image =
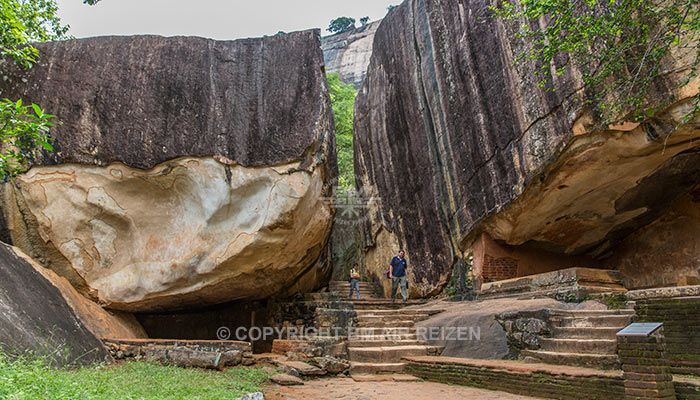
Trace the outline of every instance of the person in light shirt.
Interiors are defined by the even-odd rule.
[[[350,291],[349,298],[352,298],[353,291],[356,291],[357,299],[360,299],[359,283],[360,279],[360,274],[358,268],[358,264],[356,261],[351,269],[349,277],[350,283]]]

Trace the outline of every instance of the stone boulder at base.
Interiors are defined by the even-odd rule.
[[[2,96],[39,104],[63,123],[51,129],[56,152],[41,154],[29,171],[2,188],[2,205],[6,237],[44,265],[64,277],[83,294],[114,310],[141,311],[185,309],[243,299],[257,299],[311,290],[324,285],[329,276],[326,251],[333,213],[327,201],[337,172],[332,114],[318,30],[225,42],[191,37],[104,37],[38,44],[41,60],[30,71],[6,64],[0,90]]]
[[[59,366],[88,364],[112,359],[100,340],[86,327],[81,318],[66,300],[60,289],[46,277],[40,266],[33,263],[19,249],[0,243],[0,311],[0,351],[12,355],[29,355],[47,358],[53,364]]]
[[[700,275],[697,266],[700,250],[697,244],[698,196],[689,194],[700,184],[700,135],[697,120],[673,130],[692,107],[691,101],[698,89],[698,80],[680,88],[693,55],[674,48],[661,67],[666,72],[649,87],[646,107],[654,114],[645,120],[604,126],[586,104],[586,91],[580,91],[582,68],[572,64],[563,75],[554,77],[555,92],[539,86],[534,61],[514,65],[514,60],[528,44],[516,33],[521,21],[507,24],[492,16],[491,1],[408,0],[389,12],[376,32],[368,74],[355,102],[355,168],[359,190],[373,197],[363,227],[364,264],[377,278],[401,246],[407,251],[411,296],[425,296],[439,293],[448,281],[454,264],[467,256],[476,242],[481,247],[473,259],[476,282],[512,278],[574,266],[619,268],[628,287],[670,284]],[[660,261],[658,251],[671,257]],[[653,222],[657,228],[643,229]]]

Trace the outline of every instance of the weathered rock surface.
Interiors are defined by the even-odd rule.
[[[311,290],[324,284],[330,275],[326,249],[333,213],[325,199],[332,194],[331,183],[337,173],[332,117],[318,30],[264,38],[222,42],[198,38],[106,37],[40,44],[41,62],[27,73],[9,67],[8,79],[0,84],[2,95],[40,104],[64,122],[51,131],[57,153],[43,153],[32,169],[3,188],[3,212],[10,238],[18,246],[67,279],[83,293],[116,310],[139,311],[183,309],[243,299],[257,299]]]
[[[700,183],[700,132],[694,122],[668,135],[689,108],[689,100],[697,91],[697,84],[678,89],[684,73],[668,73],[651,85],[648,105],[662,111],[642,123],[626,123],[602,128],[586,107],[576,65],[555,80],[556,92],[537,87],[534,64],[512,64],[525,44],[516,34],[517,24],[506,26],[491,16],[490,1],[466,1],[408,0],[390,12],[376,32],[369,72],[356,101],[355,140],[355,165],[359,188],[380,200],[369,207],[364,232],[365,264],[377,277],[400,246],[407,250],[412,295],[434,295],[446,284],[453,266],[483,232],[501,244],[522,247],[532,261],[543,249],[550,256],[574,256],[588,259],[608,266],[619,244],[633,232],[662,216],[671,204]],[[687,64],[687,54],[677,53],[665,65],[670,72]],[[522,276],[518,262],[515,258],[516,275]]]
[[[322,45],[326,67],[326,71],[330,73],[339,73],[341,81],[353,85],[356,89],[360,88],[364,80],[372,52],[372,47],[375,33],[382,20],[375,21],[356,29],[323,38]]]
[[[72,308],[59,287],[55,286],[38,265],[29,261],[27,257],[19,249],[0,243],[0,320],[0,349],[9,354],[19,355],[26,352],[35,355],[48,357],[53,364],[60,366],[75,364],[81,365],[105,361],[111,359],[105,347],[83,322],[82,316]]]
[[[274,383],[284,386],[303,385],[304,383],[300,378],[286,374],[277,374],[270,377],[270,380]]]

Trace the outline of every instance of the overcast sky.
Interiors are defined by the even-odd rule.
[[[83,37],[106,35],[157,34],[166,36],[187,35],[207,37],[221,40],[272,35],[280,31],[288,32],[320,27],[324,36],[331,19],[341,16],[349,16],[358,20],[364,16],[369,16],[371,20],[381,19],[386,14],[388,5],[400,4],[401,0],[103,0],[95,6],[84,5],[81,0],[57,0],[62,23],[71,25],[71,34],[78,38]]]

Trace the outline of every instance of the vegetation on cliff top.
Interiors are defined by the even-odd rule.
[[[665,71],[663,60],[672,52],[689,52],[691,62],[686,66],[687,76],[684,86],[697,77],[700,55],[700,8],[697,0],[601,0],[519,0],[514,3],[507,0],[494,9],[497,15],[520,24],[520,34],[529,44],[516,61],[533,60],[539,63],[539,84],[553,90],[550,77],[563,74],[572,63],[583,67],[583,79],[590,95],[590,103],[604,123],[630,117],[638,120],[655,114],[660,110],[650,109],[645,98],[655,78],[674,71]],[[686,115],[684,123],[700,113],[700,96],[695,96],[693,111]]]
[[[340,191],[347,191],[355,188],[353,150],[353,132],[354,102],[357,93],[352,85],[343,83],[338,73],[327,74],[335,122],[336,134],[336,147],[339,171],[338,186]]]

